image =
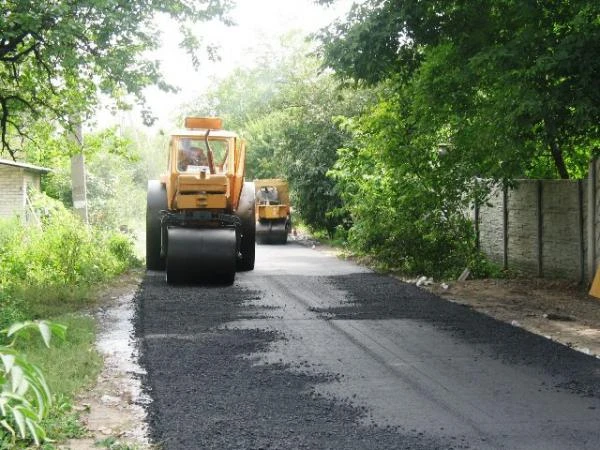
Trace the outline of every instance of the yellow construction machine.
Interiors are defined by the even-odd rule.
[[[287,241],[287,237],[291,229],[291,214],[289,198],[289,190],[287,182],[282,179],[261,179],[259,180],[254,180],[256,203],[256,238],[258,243],[265,244],[285,244]]]
[[[168,283],[206,281],[233,282],[236,270],[253,270],[255,257],[255,192],[252,182],[244,182],[245,156],[245,142],[233,132],[222,130],[222,119],[216,118],[187,117],[185,121],[185,129],[171,135],[169,145],[168,171],[157,180],[150,180],[148,184],[146,226],[146,257],[148,270],[165,270]]]

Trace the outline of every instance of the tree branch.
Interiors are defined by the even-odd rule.
[[[2,149],[8,151],[8,152],[13,160],[16,162],[15,153],[11,147],[8,138],[8,129],[7,131],[8,123],[8,119],[9,111],[7,107],[7,99],[0,97],[0,107],[2,111],[2,115],[0,117],[0,133],[1,145]]]
[[[0,47],[0,60],[5,60],[4,56],[16,50],[19,44],[23,42],[24,38],[30,33],[27,31],[23,31],[20,35],[16,36],[12,39],[8,40],[5,44]]]
[[[570,178],[563,156],[562,151],[556,139],[554,137],[549,145],[551,153],[555,163],[559,176],[563,179],[568,179]]]

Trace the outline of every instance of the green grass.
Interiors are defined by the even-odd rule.
[[[14,298],[28,299],[20,304],[25,316],[33,320],[38,319],[48,319],[60,322],[60,316],[71,313],[76,313],[85,308],[91,307],[95,302],[96,289],[88,285],[72,286],[54,286],[50,288],[46,287],[29,285],[15,287],[12,294]]]
[[[3,355],[17,355],[17,359],[3,358],[0,367],[0,389],[10,400],[0,416],[0,448],[26,448],[34,440],[45,436],[55,441],[81,435],[83,430],[72,407],[77,394],[87,387],[93,386],[103,365],[102,356],[95,350],[96,330],[95,319],[89,314],[100,297],[100,290],[112,286],[111,281],[127,270],[140,265],[139,259],[135,257],[133,243],[130,236],[103,228],[86,226],[63,204],[40,194],[34,205],[45,213],[39,227],[26,226],[18,220],[0,220],[0,331],[16,324],[22,327],[14,348],[4,348]],[[8,392],[12,379],[4,374],[15,373],[14,367],[30,374],[36,388],[31,384],[17,396]],[[55,324],[64,324],[67,328],[65,339],[53,338],[48,349],[41,340]],[[0,332],[0,345],[11,345],[14,337]],[[23,426],[20,410],[27,408],[27,427]],[[39,368],[49,388],[48,392],[35,367]],[[41,448],[54,448],[52,442],[46,441]],[[39,416],[29,405],[40,405]],[[42,325],[28,322],[42,320]],[[34,390],[43,394],[33,397]],[[14,428],[20,433],[13,437]]]
[[[50,349],[46,347],[34,332],[17,342],[17,348],[23,352],[28,361],[38,366],[43,372],[49,387],[53,395],[54,403],[48,417],[44,420],[43,425],[52,439],[56,441],[85,436],[85,430],[72,406],[76,393],[94,385],[103,366],[103,359],[94,346],[96,335],[96,325],[92,316],[80,314],[69,313],[61,316],[54,317],[50,320],[67,326],[66,338],[62,340],[56,338],[52,339]],[[54,449],[53,444],[47,443],[43,448]]]
[[[82,438],[86,436],[87,431],[79,419],[78,413],[73,410],[73,406],[70,399],[58,397],[48,417],[44,420],[42,424],[54,441],[63,441],[67,439]],[[44,448],[50,450],[55,448],[52,443],[48,443]]]
[[[52,322],[57,322],[67,326],[66,340],[52,339],[50,348],[45,347],[38,336],[33,335],[28,339],[18,344],[18,348],[26,355],[28,361],[36,365],[42,370],[51,391],[57,397],[67,398],[86,387],[93,385],[102,368],[103,362],[101,355],[95,350],[94,345],[96,336],[95,323],[93,317],[79,314],[70,313],[65,315],[51,318]]]

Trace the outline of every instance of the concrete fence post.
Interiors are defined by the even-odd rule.
[[[508,184],[505,182],[503,182],[503,269],[508,270],[509,263],[508,258],[508,250],[509,228],[509,222],[508,199]]]
[[[481,248],[480,223],[480,207],[478,199],[475,199],[474,210],[474,224],[475,230],[476,250],[479,252]]]
[[[587,242],[587,280],[589,284],[594,278],[596,270],[597,252],[596,244],[597,234],[596,227],[597,217],[596,219],[597,211],[596,205],[597,197],[597,163],[598,159],[596,158],[590,162],[589,167],[587,185],[587,193],[586,197],[587,209],[587,222],[586,226]]]
[[[73,204],[74,210],[80,217],[85,224],[88,224],[87,186],[86,180],[85,159],[83,153],[79,153],[71,156],[71,177]],[[80,122],[76,122],[73,124],[74,132],[72,137],[79,148],[83,148],[83,137],[82,126]]]
[[[537,180],[536,185],[536,207],[537,229],[537,259],[538,277],[542,278],[544,273],[543,262],[543,238],[544,240],[543,231],[543,185],[542,180]]]
[[[578,216],[579,238],[579,255],[580,277],[579,282],[581,285],[585,284],[586,279],[585,262],[585,239],[584,206],[584,200],[583,183],[582,179],[577,181],[578,195]]]

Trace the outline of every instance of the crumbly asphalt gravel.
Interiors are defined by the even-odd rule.
[[[168,286],[160,274],[150,273],[143,281],[136,295],[136,335],[141,345],[140,363],[147,371],[144,381],[145,389],[152,399],[148,411],[151,439],[165,450],[186,449],[424,449],[468,448],[460,445],[448,446],[427,438],[421,433],[405,434],[392,427],[364,426],[359,422],[365,415],[365,409],[352,404],[348,399],[326,397],[315,392],[314,387],[321,383],[336,382],[336,375],[325,373],[304,374],[291,370],[286,364],[257,364],[253,354],[265,350],[268,344],[287,338],[275,332],[261,329],[249,330],[226,328],[231,320],[263,316],[269,312],[247,305],[261,293],[234,286],[226,287]]]
[[[257,301],[266,295],[259,290],[251,290],[236,282],[233,286],[168,286],[162,273],[148,272],[136,295],[135,333],[140,346],[140,364],[148,371],[143,381],[145,389],[152,400],[148,407],[151,440],[166,450],[185,449],[408,449],[417,450],[479,448],[476,443],[464,439],[444,440],[424,432],[369,422],[366,408],[343,396],[322,395],[317,387],[339,383],[344,374],[319,372],[318,368],[300,372],[284,362],[268,363],[258,356],[275,343],[284,344],[290,337],[272,328],[237,328],[235,324],[241,321],[261,323],[278,314]],[[511,366],[523,366],[540,377],[539,391],[564,392],[588,398],[600,398],[600,361],[435,296],[416,287],[372,272],[318,278],[318,282],[346,293],[346,302],[336,307],[306,309],[324,321],[346,321],[408,319],[425,323],[443,331],[453,338],[478,347],[483,356]],[[590,435],[577,437],[588,443],[600,442],[597,432],[586,432]],[[500,444],[493,444],[493,448],[509,448]]]

